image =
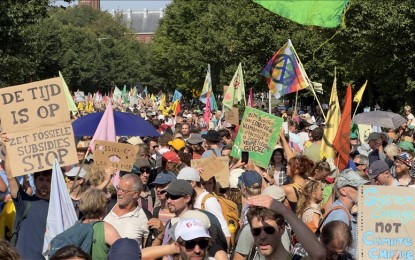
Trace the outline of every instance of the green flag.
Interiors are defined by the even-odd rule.
[[[243,100],[244,104],[245,105],[246,105],[245,94],[245,89],[244,84],[243,73],[241,63],[239,63],[239,65],[225,94],[224,93],[223,103],[223,107],[225,111],[231,111],[233,106],[237,104],[241,101]]]
[[[312,25],[331,28],[338,27],[341,22],[341,17],[349,1],[347,0],[253,0],[272,12],[291,20],[304,25]]]
[[[74,114],[76,114],[78,111],[77,107],[71,95],[68,87],[60,71],[59,70],[59,75],[62,80],[62,82],[64,89],[65,95],[67,102],[69,110]]]

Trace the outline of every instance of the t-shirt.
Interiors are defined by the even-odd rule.
[[[219,148],[214,148],[207,150],[202,154],[201,158],[208,158],[213,154],[214,154],[219,157],[220,155],[221,157],[221,148],[217,147]]]
[[[46,227],[46,223],[49,205],[49,201],[40,198],[35,195],[29,197],[20,186],[17,196],[13,201],[16,209],[16,221],[22,217],[25,207],[25,201],[32,201],[30,208],[25,219],[21,224],[16,247],[22,258],[23,259],[44,259],[42,254],[44,238]]]

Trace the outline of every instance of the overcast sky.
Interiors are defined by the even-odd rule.
[[[106,10],[110,10],[114,9],[115,10],[119,9],[126,10],[126,9],[139,10],[146,8],[150,10],[157,10],[161,8],[164,8],[171,1],[153,0],[148,1],[138,0],[101,0],[100,3],[101,6],[101,10],[105,11]],[[65,2],[61,1],[56,1],[56,5],[67,5]],[[78,1],[73,1],[75,2],[71,5],[78,4]]]

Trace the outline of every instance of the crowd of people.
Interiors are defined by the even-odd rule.
[[[92,249],[88,252],[75,245],[67,245],[56,249],[49,259],[309,259],[356,259],[356,234],[358,206],[358,188],[363,185],[379,185],[415,187],[414,143],[413,139],[415,120],[409,107],[404,107],[409,121],[398,129],[370,133],[365,142],[361,142],[355,132],[350,133],[351,148],[348,168],[340,172],[332,161],[319,157],[324,131],[324,123],[319,110],[313,115],[274,110],[275,114],[284,118],[283,127],[279,130],[279,138],[267,168],[257,166],[251,160],[245,162],[230,155],[239,126],[228,123],[220,110],[211,113],[209,122],[205,122],[204,111],[189,107],[178,114],[158,110],[153,107],[135,107],[128,110],[149,121],[160,133],[161,137],[118,137],[118,142],[138,146],[137,158],[130,173],[113,168],[102,169],[94,165],[94,161],[89,157],[84,161],[91,137],[83,137],[77,144],[79,164],[62,168],[68,186],[68,190],[80,223],[93,225]],[[11,175],[6,146],[2,145],[0,189],[2,213],[0,219],[5,218],[8,207],[13,204],[15,208],[14,225],[0,220],[3,238],[0,242],[0,259],[44,259],[43,244],[49,205],[52,169],[17,178]],[[213,155],[229,157],[229,186],[223,186],[213,177],[206,180],[201,178],[204,168],[191,168],[191,160],[207,158]],[[230,221],[223,203],[237,204],[238,222]],[[297,143],[300,150],[293,149],[292,140],[302,140]],[[7,133],[1,134],[3,144],[8,142]],[[119,183],[114,186],[112,179],[118,175]]]

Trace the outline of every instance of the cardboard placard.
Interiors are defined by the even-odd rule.
[[[239,125],[239,112],[238,108],[234,107],[233,107],[231,111],[225,111],[225,121],[235,125]]]
[[[13,176],[18,176],[45,170],[52,168],[55,158],[58,159],[59,164],[61,167],[78,163],[75,141],[72,126],[70,122],[65,122],[49,126],[32,129],[27,131],[23,131],[7,134],[9,141],[5,143],[7,150],[7,155],[10,159],[11,172]]]
[[[358,207],[358,217],[357,238],[358,248],[357,259],[392,259],[393,255],[398,251],[400,252],[399,259],[414,259],[415,253],[415,189],[407,187],[375,186],[368,185],[359,188]]]
[[[199,168],[204,168],[205,170],[202,174],[201,173],[201,177],[203,180],[207,180],[213,176],[215,176],[216,180],[220,185],[222,187],[229,187],[229,157],[225,156],[216,157],[214,154],[212,156],[208,158],[198,159],[192,159],[191,162],[191,167],[196,169]],[[212,171],[210,165],[205,166],[207,163],[211,164],[215,164],[214,172],[213,170]],[[206,173],[206,168],[209,172],[209,173]],[[211,172],[214,174],[210,175],[210,173]],[[213,159],[211,158],[214,157]]]
[[[3,131],[7,133],[11,133],[44,126],[62,122],[70,122],[70,114],[65,96],[61,78],[57,77],[51,79],[10,87],[0,89],[0,115]]]
[[[0,89],[0,118],[3,130],[7,135],[10,140],[7,144],[7,155],[12,163],[10,164],[12,175],[17,176],[40,171],[51,169],[55,158],[58,159],[60,166],[64,166],[72,164],[78,163],[73,131],[70,120],[70,114],[65,95],[65,90],[60,77]]]
[[[236,158],[241,158],[241,151],[249,151],[249,159],[253,161],[258,166],[267,168],[273,151],[278,139],[280,127],[282,127],[283,119],[262,111],[250,107],[246,107],[240,127],[230,155]]]
[[[137,158],[136,158],[138,151],[138,146],[128,144],[112,142],[97,140],[95,143],[95,147],[93,155],[94,161],[95,166],[102,168],[114,167],[119,170],[124,171],[131,172],[133,165]]]

